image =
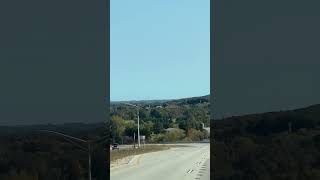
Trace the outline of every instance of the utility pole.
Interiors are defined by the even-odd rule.
[[[134,149],[135,147],[135,131],[134,133]]]
[[[138,127],[138,146],[140,149],[140,136],[139,123],[139,110],[137,107],[137,113],[138,123],[137,121]]]
[[[138,136],[138,138],[137,136],[138,140],[138,146],[140,149],[140,136],[139,121],[139,106],[133,104],[127,103],[122,103],[124,104],[135,107],[136,109],[137,107],[137,119],[138,133],[137,132]]]

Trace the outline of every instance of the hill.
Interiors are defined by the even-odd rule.
[[[253,114],[240,116],[236,116],[230,117],[220,120],[214,121],[213,126],[217,130],[216,137],[220,137],[219,132],[223,130],[231,130],[237,134],[241,132],[248,134],[257,135],[269,135],[274,133],[287,132],[290,126],[292,131],[296,131],[300,129],[311,128],[317,128],[320,124],[320,105],[314,105],[299,109],[283,111],[262,113],[260,114]]]
[[[209,99],[210,95],[204,95],[206,96],[191,97],[179,99],[174,99],[156,100],[146,100],[128,101],[111,101],[110,105],[117,105],[121,104],[128,103],[139,105],[160,105],[176,103],[194,103],[198,102],[201,103],[201,101],[204,102],[209,102]]]
[[[215,180],[235,179],[239,180],[252,179],[259,180],[272,179],[276,180],[297,179],[320,179],[320,105],[314,105],[308,107],[292,110],[248,115],[231,117],[213,122],[214,136],[215,140],[214,145],[214,164]]]

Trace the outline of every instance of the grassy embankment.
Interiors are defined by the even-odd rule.
[[[134,149],[134,148],[127,149],[123,149],[110,151],[110,158],[111,162],[115,161],[116,160],[124,158],[129,156],[142,154],[146,153],[159,151],[166,150],[167,150],[173,147],[177,147],[179,145],[146,145],[146,146],[139,148]],[[180,145],[179,146],[180,148]]]

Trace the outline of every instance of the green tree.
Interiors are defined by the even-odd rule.
[[[165,137],[164,134],[156,134],[152,133],[150,136],[150,142],[153,143],[163,142]]]
[[[121,141],[121,136],[122,136],[125,129],[125,122],[122,117],[118,116],[112,116],[111,119],[111,135],[113,139],[113,143],[114,142],[118,141],[117,142]]]
[[[154,124],[153,132],[154,130],[154,133],[158,134],[163,132],[164,128],[163,125],[164,124],[158,121]]]
[[[194,141],[198,141],[204,139],[204,133],[198,130],[191,128],[190,129],[189,128],[187,132],[187,136],[190,140]]]
[[[150,116],[154,118],[161,118],[162,117],[160,112],[158,110],[154,109],[152,109],[150,113]]]
[[[144,122],[141,127],[140,133],[142,134],[140,135],[144,135],[148,138],[149,138],[153,130],[154,123],[150,121],[146,122]]]
[[[165,133],[165,141],[173,142],[183,139],[185,136],[185,134],[183,130],[181,129],[176,128],[178,129],[173,129]]]

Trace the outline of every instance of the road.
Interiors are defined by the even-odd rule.
[[[171,148],[168,150],[161,151],[149,153],[144,154],[136,156],[130,164],[115,169],[111,169],[111,174],[110,176],[111,180],[209,180],[210,174],[210,143],[195,143],[191,144],[186,144],[187,146]]]
[[[121,149],[126,149],[133,148],[133,145],[119,145],[118,147]]]

